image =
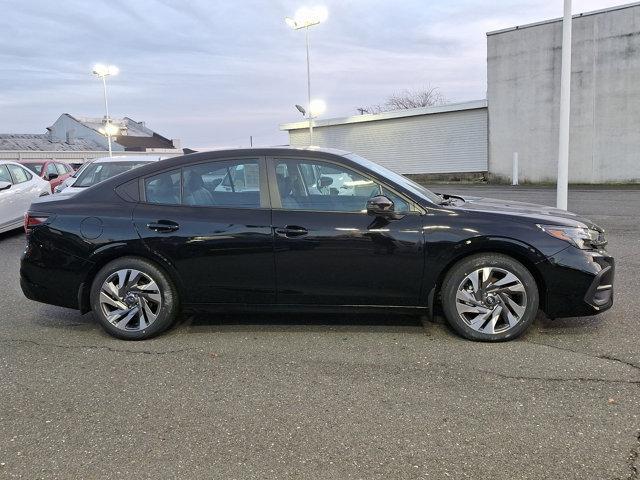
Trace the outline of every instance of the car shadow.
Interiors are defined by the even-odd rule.
[[[340,314],[280,313],[209,313],[199,312],[182,315],[176,326],[176,330],[214,331],[220,329],[227,331],[286,331],[290,332],[329,329],[327,330],[339,329],[346,332],[365,332],[371,330],[389,332],[405,332],[409,329],[413,329],[424,335],[424,323],[428,319],[415,315],[393,314],[372,314],[358,313]]]
[[[17,228],[15,229],[0,233],[0,241],[11,239],[14,239],[19,237],[22,236],[24,237],[24,230],[21,228]]]
[[[350,313],[346,314],[332,313],[236,313],[186,312],[180,315],[175,325],[165,335],[199,333],[234,332],[289,332],[294,333],[314,331],[318,332],[338,330],[347,333],[413,333],[423,335],[435,335],[436,331],[446,336],[458,337],[441,315],[437,315],[432,318],[425,315],[370,313]],[[549,319],[540,311],[531,327],[521,339],[532,339],[539,335],[565,336],[592,334],[603,326],[603,316],[565,318],[561,319]],[[83,315],[75,310],[43,305],[39,309],[34,320],[36,324],[49,328],[62,329],[101,330],[91,311]]]

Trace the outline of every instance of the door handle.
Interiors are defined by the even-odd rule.
[[[148,223],[147,228],[154,231],[161,233],[168,233],[176,231],[179,229],[179,225],[175,222],[166,220],[157,220],[159,221]]]
[[[303,236],[308,234],[308,230],[303,227],[292,225],[286,225],[283,227],[275,229],[276,234],[289,238]]]

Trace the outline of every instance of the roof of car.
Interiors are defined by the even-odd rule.
[[[20,166],[24,166],[22,164],[16,161],[12,160],[4,160],[0,159],[0,164],[11,164]]]
[[[147,175],[153,172],[172,169],[195,163],[221,160],[232,158],[251,156],[288,156],[303,155],[309,157],[324,158],[328,155],[343,157],[347,161],[354,161],[349,159],[350,152],[336,149],[313,147],[301,148],[276,146],[276,147],[235,148],[206,151],[165,158],[158,162],[152,162],[116,176],[101,183],[102,188],[108,189],[138,177]],[[127,157],[119,157],[123,160],[132,159],[132,155]],[[116,157],[111,160],[115,161]]]
[[[19,163],[23,164],[40,163],[54,162],[57,163],[68,164],[69,162],[63,160],[59,160],[55,159],[54,160],[50,159],[21,159],[20,158]]]
[[[170,156],[164,155],[120,155],[122,156],[104,157],[99,157],[92,160],[91,159],[91,163],[102,163],[121,162],[134,161],[138,162],[143,161],[152,162],[157,161],[163,159],[170,158]]]

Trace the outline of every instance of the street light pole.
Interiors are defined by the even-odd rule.
[[[311,95],[310,64],[309,31],[309,27],[320,24],[327,19],[328,13],[325,7],[320,6],[312,8],[302,8],[297,11],[294,18],[286,17],[285,21],[292,29],[296,30],[305,29],[305,35],[306,58],[307,74],[307,91],[308,101],[306,114],[308,119],[309,127],[309,145],[313,145],[313,113]]]
[[[101,77],[103,85],[104,98],[105,110],[105,118],[107,123],[110,123],[110,119],[109,115],[107,95],[106,80],[106,75],[102,75]],[[112,157],[112,150],[111,135],[107,134],[109,157]]]
[[[309,24],[305,28],[306,57],[307,69],[307,83],[308,103],[308,107],[307,111],[309,124],[309,145],[312,146],[313,144],[313,123],[311,109],[311,92],[310,69],[309,40]]]
[[[557,195],[556,206],[560,209],[567,210],[568,202],[568,173],[569,151],[570,117],[570,97],[571,75],[571,51],[572,25],[571,0],[564,0],[563,36],[562,47],[561,85],[560,106],[559,131],[559,146],[557,180]]]
[[[110,65],[108,66],[100,64],[96,64],[93,68],[93,74],[101,79],[103,84],[103,90],[105,110],[105,126],[99,130],[107,137],[108,143],[109,156],[112,157],[112,144],[111,137],[114,133],[114,130],[117,134],[117,129],[111,124],[111,120],[109,114],[106,81],[106,77],[110,75],[118,75],[119,70],[116,66]]]

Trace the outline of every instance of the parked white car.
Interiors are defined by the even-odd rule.
[[[87,166],[82,168],[71,184],[56,194],[62,195],[71,196],[85,189],[119,174],[140,166],[166,158],[170,158],[171,156],[130,155],[130,156],[101,157],[94,160]]]
[[[72,175],[68,177],[62,182],[54,188],[53,193],[60,193],[65,189],[73,184],[77,178],[82,172],[85,169],[92,163],[88,162],[81,165]]]
[[[37,198],[49,194],[51,190],[49,182],[35,175],[23,166],[15,162],[5,161],[0,161],[0,232],[8,231],[22,226],[24,214],[30,206],[32,201]]]

